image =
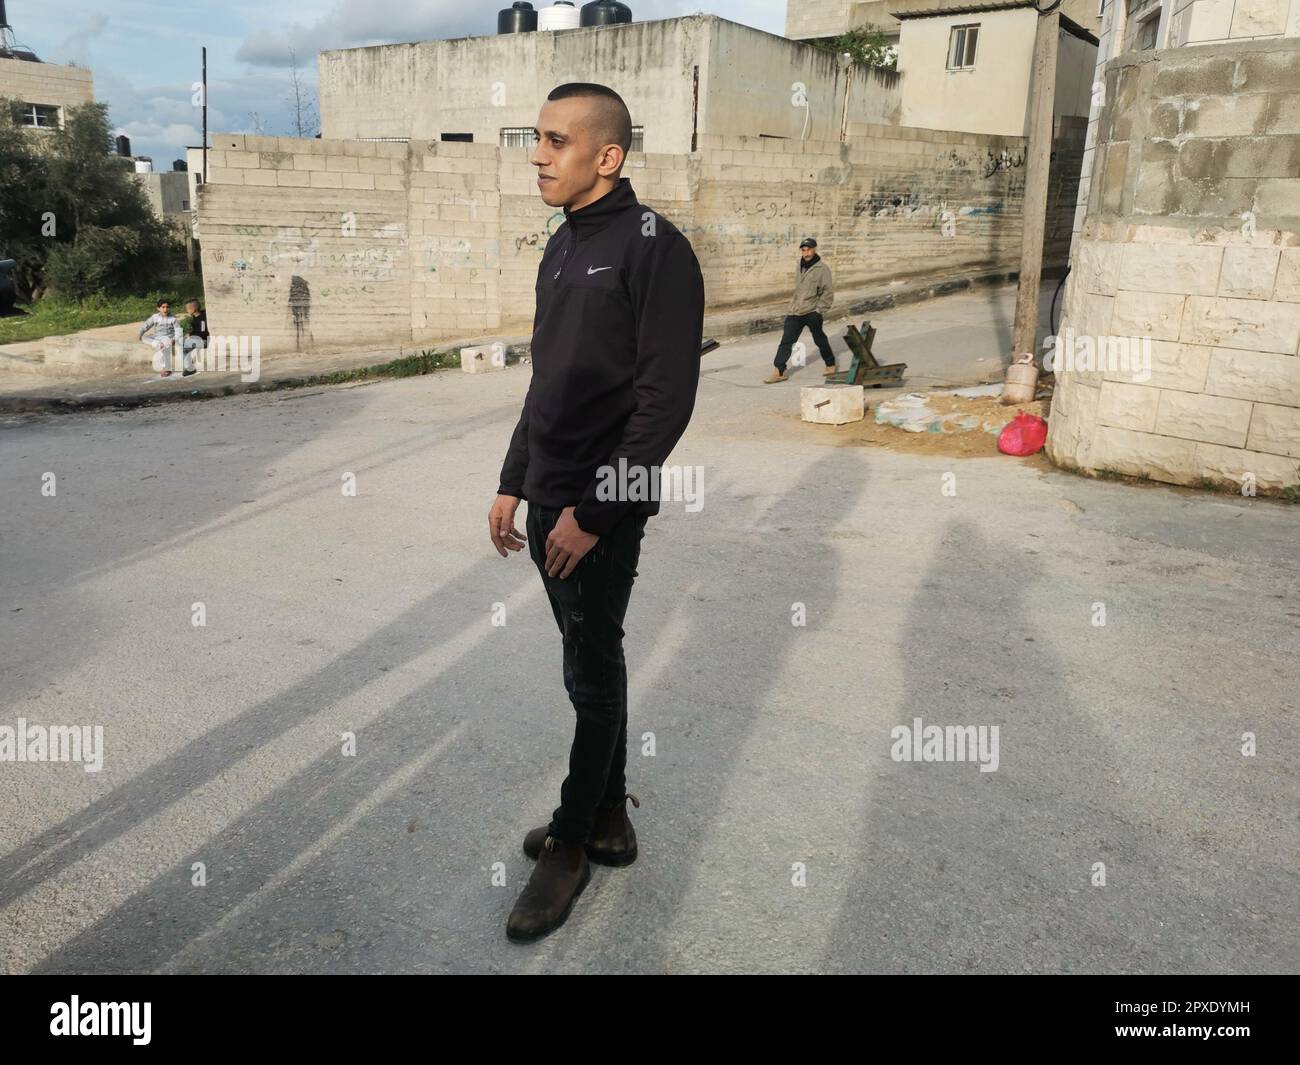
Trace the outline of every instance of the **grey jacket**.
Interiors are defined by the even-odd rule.
[[[820,259],[805,271],[801,263],[796,265],[795,289],[788,314],[793,315],[804,315],[815,311],[825,317],[833,303],[833,285],[830,269],[824,260]]]
[[[180,339],[179,323],[177,317],[170,315],[165,316],[155,313],[146,320],[139,332],[139,336],[142,341],[147,333],[152,327],[154,340],[167,339]]]

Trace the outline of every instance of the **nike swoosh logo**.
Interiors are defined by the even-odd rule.
[[[613,269],[610,266],[595,268],[589,266],[587,273],[590,275],[603,270]]]

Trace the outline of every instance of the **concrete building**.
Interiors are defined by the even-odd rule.
[[[877,28],[887,36],[896,39],[899,32],[898,20],[890,13],[891,4],[886,0],[866,0],[860,3],[853,0],[787,0],[786,11],[785,36],[794,40],[811,40],[832,38],[859,28]]]
[[[787,0],[786,21],[786,36],[797,41],[832,38],[861,27],[872,27],[880,30],[887,36],[898,37],[900,32],[898,0]],[[1100,0],[1063,0],[1060,12],[1081,28],[1095,35],[1101,30]],[[949,10],[978,7],[976,0],[969,0],[953,5],[946,5],[940,0],[927,0],[915,10]]]
[[[1009,135],[1026,135],[1029,127],[1033,52],[1038,16],[1032,0],[987,0],[973,3],[962,0],[895,0],[889,8],[900,23],[898,70],[901,78],[902,109],[899,122],[906,125]],[[1098,39],[1064,14],[1058,14],[1059,35],[1054,117],[1087,117],[1090,105],[1090,92],[1096,61]]]
[[[69,108],[93,101],[93,78],[90,70],[80,67],[46,63],[34,58],[15,58],[15,53],[28,57],[31,53],[0,49],[0,97],[11,99],[19,104],[22,124],[36,130],[49,130],[63,127]]]
[[[153,210],[161,218],[186,218],[191,210],[189,175],[184,171],[152,171],[138,172],[134,175],[136,181],[142,186]]]
[[[0,97],[14,101],[19,105],[20,123],[34,130],[51,130],[63,127],[69,108],[93,101],[93,85],[91,71],[77,66],[45,63],[31,50],[18,42],[8,19],[4,0],[0,0]]]
[[[1112,471],[1183,484],[1217,483],[1248,491],[1300,486],[1300,31],[1297,0],[1233,0],[1220,3],[1167,1],[1163,5],[1108,3],[1101,50],[1109,57],[1100,70],[1089,139],[1080,223],[1059,333],[1074,356],[1072,367],[1056,360],[1057,382],[1047,448],[1055,462],[1089,471]],[[1160,47],[1186,38],[1208,42]]]
[[[318,59],[323,139],[453,140],[515,148],[531,142],[531,131],[547,91],[566,81],[597,81],[612,86],[627,102],[635,128],[634,150],[657,154],[692,152],[703,135],[755,136],[774,139],[841,140],[848,123],[893,124],[899,119],[898,75],[859,64],[842,65],[839,58],[820,49],[710,15],[600,27],[432,41],[321,52]]]
[[[1037,17],[1032,0],[873,0],[861,4],[844,0],[787,0],[786,35],[799,40],[826,40],[861,27],[875,27],[896,43],[896,60],[901,98],[900,125],[1018,136],[1028,132],[1032,56]],[[1059,10],[1060,34],[1054,114],[1057,119],[1088,116],[1100,24],[1096,0],[1066,0]]]

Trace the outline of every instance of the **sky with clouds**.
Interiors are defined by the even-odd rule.
[[[130,136],[133,154],[153,157],[155,169],[170,169],[172,160],[184,157],[184,147],[201,143],[201,115],[192,102],[194,83],[200,79],[200,48],[208,48],[209,132],[257,132],[292,135],[291,54],[297,55],[299,73],[315,101],[317,51],[383,43],[495,34],[497,14],[510,0],[295,0],[276,9],[252,0],[55,0],[6,0],[8,19],[18,41],[49,62],[73,62],[92,68],[96,99],[108,104],[115,131]],[[705,7],[697,0],[633,0],[633,21],[671,18],[701,10],[773,33],[783,33],[786,0],[714,0]],[[537,9],[547,0],[532,0]]]

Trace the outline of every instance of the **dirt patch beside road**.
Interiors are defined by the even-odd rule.
[[[838,426],[811,425],[802,421],[796,412],[787,417],[838,446],[882,447],[895,452],[968,458],[996,457],[1041,465],[1045,469],[1052,467],[1042,452],[1020,460],[997,451],[997,433],[1021,411],[1047,418],[1050,400],[1044,399],[1017,406],[1002,406],[996,397],[966,397],[926,393],[926,404],[949,425],[960,419],[978,418],[979,425],[971,429],[949,432],[912,432],[876,421],[876,405],[868,394],[868,409],[864,421]]]

